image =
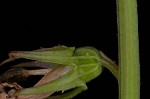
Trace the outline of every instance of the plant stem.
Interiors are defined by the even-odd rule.
[[[138,25],[137,8],[137,4],[136,0],[117,0],[117,5],[118,23],[118,33],[119,51],[119,73],[120,75],[119,80],[119,99],[140,99],[140,69],[139,58],[139,54],[138,35]]]
[[[106,67],[115,77],[117,80],[118,81],[119,80],[118,77],[118,66],[108,57],[102,52],[100,50],[101,58],[102,66]]]

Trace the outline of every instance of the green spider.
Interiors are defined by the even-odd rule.
[[[10,56],[10,60],[15,59],[22,58],[34,60],[41,62],[47,62],[54,63],[66,66],[72,66],[73,68],[67,73],[52,81],[35,87],[27,88],[20,90],[15,93],[15,95],[33,95],[38,94],[36,95],[43,94],[47,94],[52,92],[52,93],[60,91],[64,92],[65,91],[72,89],[71,91],[54,96],[50,96],[49,98],[51,99],[55,98],[60,99],[58,98],[65,99],[72,98],[83,91],[88,89],[87,88],[86,83],[90,81],[98,76],[102,73],[102,58],[99,52],[99,51],[92,47],[83,47],[75,49],[74,47],[58,46],[56,46],[51,48],[47,48],[31,51],[18,51],[12,52],[8,55]]]

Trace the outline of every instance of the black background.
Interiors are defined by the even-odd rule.
[[[31,50],[38,49],[42,47],[51,47],[55,46],[59,44],[69,46],[81,47],[84,46],[91,46],[96,48],[102,51],[113,60],[118,64],[118,50],[117,29],[116,0],[103,0],[99,2],[66,2],[46,3],[36,2],[32,3],[28,2],[27,5],[25,2],[17,4],[7,3],[2,8],[1,18],[0,39],[0,62],[8,57],[8,53],[13,50]],[[75,98],[84,98],[91,97],[105,99],[117,99],[118,95],[118,88],[116,80],[107,69],[104,69],[103,73],[97,78],[87,84],[88,90],[80,94]],[[145,6],[143,0],[138,0],[139,26],[140,55],[141,62],[141,75],[145,75],[142,71],[144,71],[144,65],[146,65],[144,58],[144,47],[146,48],[144,43],[146,39],[144,34],[146,27],[143,22],[146,22],[143,17],[146,16],[145,10],[143,10]],[[145,93],[143,92],[144,88],[143,82],[141,77],[141,97],[145,97]]]

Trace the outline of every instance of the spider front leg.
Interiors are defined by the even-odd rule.
[[[80,75],[78,74],[76,66],[75,68],[72,68],[74,69],[70,71],[66,74],[57,79],[45,84],[43,84],[39,86],[30,88],[26,88],[22,90],[17,91],[15,94],[18,95],[23,95],[38,94],[43,94],[47,93],[60,91],[64,91],[74,88],[81,86],[85,87],[86,89],[86,85],[85,82],[84,82],[80,79],[79,78]]]
[[[51,96],[48,98],[46,99],[68,99],[72,98],[80,93],[85,90],[87,90],[87,87],[85,86],[80,86],[82,87],[78,87],[74,89],[73,90],[66,93],[60,94],[61,95]]]

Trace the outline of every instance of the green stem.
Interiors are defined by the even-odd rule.
[[[101,61],[103,66],[107,68],[115,77],[117,80],[118,81],[119,80],[118,77],[118,66],[108,57],[102,52],[100,50],[101,57]]]
[[[117,4],[118,24],[118,29],[119,51],[119,77],[119,98],[122,99],[140,99],[140,72],[139,55],[138,36],[138,25],[137,8],[137,4],[136,0],[117,0]]]

